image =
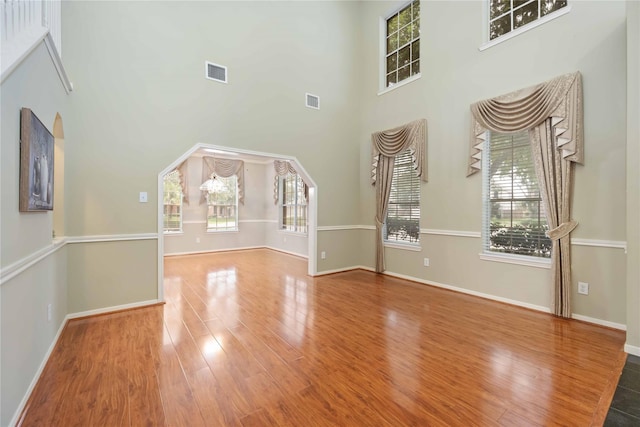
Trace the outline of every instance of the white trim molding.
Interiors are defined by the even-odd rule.
[[[550,269],[551,267],[551,262],[550,258],[539,258],[535,257],[502,253],[480,253],[479,256],[481,260],[506,263],[539,268]]]
[[[624,351],[629,354],[635,355],[640,357],[640,347],[636,346],[632,346],[628,344],[625,344],[624,347]]]
[[[578,314],[572,313],[572,319],[607,327],[619,330],[625,331],[627,330],[627,326],[623,324],[608,321],[585,316]]]
[[[420,229],[420,234],[440,235],[457,237],[480,238],[481,234],[480,232],[464,231],[449,230],[431,229]]]
[[[571,238],[571,244],[576,246],[580,246],[601,247],[608,248],[623,249],[626,254],[627,248],[627,241],[617,241],[601,240],[589,239]]]
[[[15,262],[0,270],[0,286],[22,273],[34,265],[57,251],[64,246],[67,242],[65,238],[56,239],[56,240],[49,245]]]
[[[85,311],[81,312],[71,313],[66,316],[66,321],[79,318],[104,314],[126,310],[145,307],[155,305],[164,302],[156,299],[157,300],[150,300],[131,303],[115,306],[107,307]]]
[[[67,316],[62,322],[47,351],[44,356],[42,361],[35,373],[33,378],[22,399],[18,405],[12,419],[9,423],[9,426],[15,426],[19,420],[19,418],[23,411],[43,371],[63,331],[66,326],[68,320]]]
[[[264,246],[247,246],[249,247],[227,248],[217,249],[213,249],[197,251],[191,251],[179,252],[167,253],[163,255],[166,257],[181,256],[194,255],[198,255],[210,253],[224,252],[235,251],[250,250],[267,248]]]
[[[375,230],[375,226],[363,225],[339,225],[337,226],[318,226],[317,229],[319,231],[332,231],[353,230]]]
[[[122,241],[151,240],[158,240],[158,233],[140,233],[138,234],[126,234],[104,235],[80,236],[68,236],[66,239],[68,244],[83,243],[111,242]]]

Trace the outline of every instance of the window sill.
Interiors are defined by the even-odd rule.
[[[417,244],[405,243],[401,243],[391,242],[385,241],[383,245],[386,247],[397,249],[406,250],[411,251],[418,252],[422,251],[422,247]]]
[[[307,233],[291,231],[288,230],[278,229],[278,232],[282,234],[285,234],[300,237],[307,237]]]
[[[163,232],[163,235],[166,236],[180,236],[184,235],[183,231],[173,231],[171,232]]]
[[[540,258],[520,255],[489,253],[480,253],[479,256],[481,260],[514,264],[519,265],[540,268],[551,269],[551,260],[547,258]]]
[[[398,88],[406,85],[417,80],[421,78],[421,73],[418,73],[405,79],[398,83],[391,86],[385,88],[379,92],[378,91],[378,96],[379,96],[392,91]]]
[[[238,233],[239,231],[238,229],[232,230],[209,230],[209,229],[205,232],[213,234],[219,234],[230,233],[228,234],[234,233]]]
[[[555,19],[568,13],[571,11],[571,5],[568,5],[560,9],[534,21],[520,28],[516,29],[483,44],[478,48],[481,52],[485,50],[517,36],[537,27]]]

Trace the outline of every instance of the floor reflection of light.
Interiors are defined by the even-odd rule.
[[[384,347],[386,351],[389,371],[393,384],[401,385],[401,390],[394,386],[390,388],[390,394],[395,402],[405,402],[407,394],[412,395],[418,391],[421,386],[420,376],[417,372],[419,367],[405,355],[410,354],[419,354],[421,341],[421,318],[415,318],[405,313],[387,308],[385,318],[385,333],[386,343]],[[418,404],[412,400],[413,406]]]
[[[207,272],[207,288],[209,297],[206,303],[209,308],[219,312],[223,312],[225,318],[225,322],[233,323],[238,320],[237,287],[237,280],[236,267],[232,268]]]
[[[222,348],[220,344],[215,338],[212,338],[207,340],[204,344],[203,348],[201,350],[202,354],[206,357],[212,357],[222,352]]]
[[[283,302],[283,322],[286,327],[286,332],[292,343],[301,344],[304,338],[307,326],[313,325],[313,311],[309,310],[312,293],[309,291],[307,281],[287,275],[285,277],[285,298]]]

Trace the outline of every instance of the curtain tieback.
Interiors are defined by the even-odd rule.
[[[375,221],[376,225],[376,226],[382,228],[384,224],[384,221],[380,221],[376,215]]]
[[[547,231],[547,236],[552,240],[558,240],[568,235],[577,227],[578,223],[574,220],[570,220],[569,222],[562,223],[557,227],[551,230]]]

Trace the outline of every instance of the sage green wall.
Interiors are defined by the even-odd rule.
[[[40,44],[13,72],[1,85],[0,142],[0,265],[3,269],[52,245],[53,212],[20,213],[18,207],[20,140],[20,107],[30,108],[51,132],[58,111],[65,120],[68,99],[44,44]],[[66,249],[62,248],[32,266],[25,271],[1,284],[0,291],[0,426],[8,425],[15,413],[67,313]],[[47,304],[52,304],[52,320],[47,321]]]
[[[319,191],[318,225],[354,224],[359,216],[358,182],[358,129],[359,87],[353,84],[361,74],[357,38],[352,37],[359,7],[356,2],[63,2],[63,40],[66,69],[75,86],[71,104],[75,126],[66,134],[68,214],[66,228],[69,236],[144,233],[157,231],[157,174],[197,142],[296,157],[317,183]],[[91,293],[100,294],[98,272],[85,269],[80,275],[74,272],[81,267],[71,251],[70,287],[74,289],[93,287]],[[100,262],[122,272],[125,289],[144,288],[143,295],[156,291],[156,278],[139,283],[126,278],[125,268],[107,257]],[[229,84],[221,84],[204,78],[205,60],[228,66]],[[321,110],[304,107],[305,91],[321,96]],[[129,253],[140,266],[150,255],[145,252]],[[138,204],[139,191],[149,191],[149,203]],[[153,244],[143,250],[156,253]]]
[[[640,3],[636,1],[627,1],[627,110],[627,233],[628,258],[626,274],[627,298],[627,344],[634,347],[634,353],[640,356],[640,174],[638,166],[640,165],[640,24]]]
[[[466,178],[469,135],[469,105],[473,102],[529,86],[569,72],[580,71],[584,79],[585,166],[577,166],[575,180],[574,217],[580,224],[573,234],[573,238],[626,241],[625,170],[626,128],[626,38],[624,2],[595,1],[571,3],[570,13],[484,51],[477,49],[483,42],[483,2],[428,1],[421,5],[421,79],[378,96],[379,44],[379,19],[402,3],[396,2],[365,2],[361,14],[362,68],[370,71],[361,76],[363,118],[360,145],[360,166],[367,169],[370,162],[370,133],[425,117],[429,122],[429,181],[422,189],[421,228],[479,232],[481,228],[481,175]],[[387,270],[548,308],[551,295],[548,270],[480,261],[481,239],[422,234],[422,254],[387,248],[389,256]],[[625,281],[626,256],[622,249],[573,247],[574,311],[580,315],[626,324]],[[360,176],[361,192],[361,224],[373,224],[374,192],[369,182],[369,175],[364,169]],[[577,295],[577,280],[591,283],[590,296]],[[434,256],[430,268],[421,267],[424,256]],[[373,247],[369,245],[367,258],[369,267],[373,265]]]

